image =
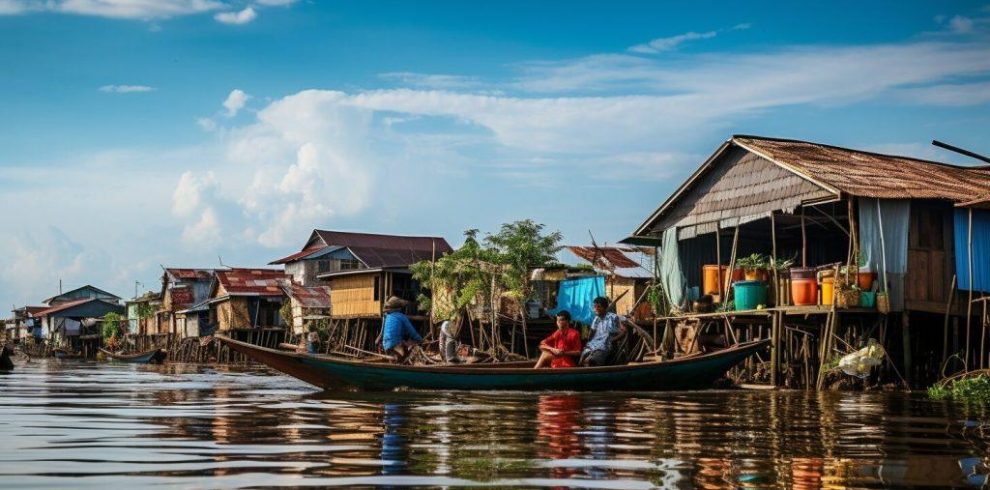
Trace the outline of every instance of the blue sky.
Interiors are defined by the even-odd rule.
[[[456,246],[464,229],[491,230],[506,221],[531,217],[565,233],[568,243],[585,243],[590,229],[599,241],[613,243],[631,231],[719,144],[735,132],[786,137],[967,164],[967,160],[929,146],[933,137],[990,154],[990,5],[984,2],[830,2],[824,6],[789,3],[609,2],[607,6],[581,2],[352,2],[269,0],[0,0],[0,221],[0,305],[23,305],[51,295],[61,278],[67,287],[90,283],[123,295],[133,294],[135,280],[154,289],[161,266],[217,266],[218,256],[228,265],[257,266],[298,249],[312,228],[443,235]]]

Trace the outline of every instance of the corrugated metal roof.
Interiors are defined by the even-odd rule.
[[[299,260],[328,248],[322,245],[315,246],[309,247],[301,251],[271,262],[268,264],[272,265],[283,264]]]
[[[282,296],[283,292],[281,288],[282,284],[290,281],[290,276],[280,270],[264,269],[236,268],[227,270],[216,270],[216,279],[223,287],[230,296]]]
[[[607,269],[616,268],[639,268],[640,264],[627,256],[623,252],[633,252],[636,250],[629,248],[607,247],[567,246],[570,251],[579,257],[587,261],[596,267]]]
[[[86,298],[82,299],[66,302],[53,307],[42,310],[33,314],[33,316],[38,317],[49,316],[52,314],[72,308],[76,306],[95,301],[103,301],[96,298]]]
[[[309,308],[331,308],[330,297],[330,288],[325,286],[311,287],[306,287],[294,282],[282,285],[283,289],[288,296],[299,303],[302,307]]]
[[[362,247],[402,250],[413,250],[431,252],[435,245],[437,255],[452,252],[452,249],[443,237],[403,236],[319,230],[313,230],[327,246]]]
[[[50,303],[57,298],[70,294],[74,292],[82,290],[87,289],[110,296],[114,298],[121,299],[120,297],[91,285],[85,285],[65,292],[43,300],[46,303]]]
[[[739,135],[732,138],[732,142],[783,166],[824,187],[856,196],[893,199],[902,198],[946,199],[954,202],[967,201],[990,190],[990,176],[985,169],[974,167],[962,167],[907,157],[874,153],[802,141]]]
[[[386,268],[407,267],[412,264],[425,260],[431,260],[433,257],[433,250],[390,248],[366,247],[353,246],[349,246],[348,249],[357,258],[369,268]],[[438,248],[435,258],[439,258],[443,252]]]
[[[207,281],[211,280],[215,269],[174,268],[166,268],[165,270],[166,274],[170,276],[172,280],[181,281]]]

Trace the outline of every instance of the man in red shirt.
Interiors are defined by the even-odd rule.
[[[542,368],[548,361],[551,368],[577,367],[577,359],[580,354],[582,346],[579,332],[571,326],[571,314],[564,309],[556,314],[557,330],[541,342],[540,346],[541,356],[534,368]]]

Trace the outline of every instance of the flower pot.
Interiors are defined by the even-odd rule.
[[[747,269],[744,272],[744,277],[746,281],[756,281],[760,280],[759,270],[755,269],[751,270]]]
[[[864,270],[860,270],[857,276],[857,281],[859,286],[861,290],[866,291],[871,291],[876,277],[876,272],[868,271]]]
[[[815,269],[808,267],[792,267],[790,270],[790,276],[792,280],[799,279],[815,279]]]

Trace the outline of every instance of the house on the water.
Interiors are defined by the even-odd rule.
[[[878,275],[872,287],[888,294],[890,306],[888,315],[871,308],[849,308],[848,323],[837,318],[837,332],[856,332],[856,341],[877,337],[899,361],[907,378],[918,381],[935,376],[947,355],[960,351],[972,360],[980,348],[961,339],[981,337],[978,330],[965,331],[966,308],[963,275],[956,261],[961,251],[959,205],[990,193],[990,167],[953,165],[907,157],[887,155],[803,141],[740,135],[728,139],[623,242],[658,247],[660,275],[665,291],[676,308],[667,323],[695,322],[696,327],[728,325],[723,319],[755,325],[753,332],[782,332],[774,341],[777,367],[806,380],[817,376],[805,372],[808,359],[792,356],[787,341],[799,347],[809,338],[814,343],[822,324],[833,305],[801,308],[782,306],[761,311],[729,311],[722,314],[695,315],[691,303],[708,292],[718,299],[732,294],[717,272],[734,260],[757,252],[778,260],[794,258],[797,266],[815,267],[834,263],[849,264]],[[715,271],[710,282],[703,277],[708,269]],[[830,294],[817,302],[833,302]]]
[[[281,286],[290,305],[292,333],[296,335],[303,335],[306,330],[307,322],[329,319],[331,307],[330,302],[330,288],[325,286],[318,286],[306,287],[292,281],[287,281]]]
[[[96,287],[88,285],[52,297],[45,300],[49,307],[31,315],[41,321],[41,335],[55,345],[59,345],[73,350],[82,351],[87,355],[93,355],[100,343],[100,336],[98,320],[108,313],[125,314],[125,309],[120,303],[121,298]]]
[[[142,295],[126,301],[125,306],[127,311],[128,333],[131,335],[147,335],[151,332],[157,332],[157,320],[156,315],[161,305],[161,294],[153,291],[149,291]]]
[[[164,268],[161,280],[161,305],[156,315],[158,325],[153,329],[149,329],[148,334],[166,334],[180,337],[199,336],[199,329],[206,326],[208,315],[208,303],[211,287],[214,280],[214,269],[181,268]]]
[[[280,312],[286,296],[282,288],[291,278],[281,270],[246,268],[217,269],[210,287],[208,321],[210,325],[216,325],[219,332],[240,338],[257,338],[245,334],[276,331],[284,334],[285,325]]]
[[[8,341],[15,342],[21,342],[25,340],[29,337],[41,338],[42,335],[41,322],[40,318],[36,318],[35,314],[48,308],[48,306],[25,306],[12,310],[13,316],[6,321],[5,325],[6,337]]]

